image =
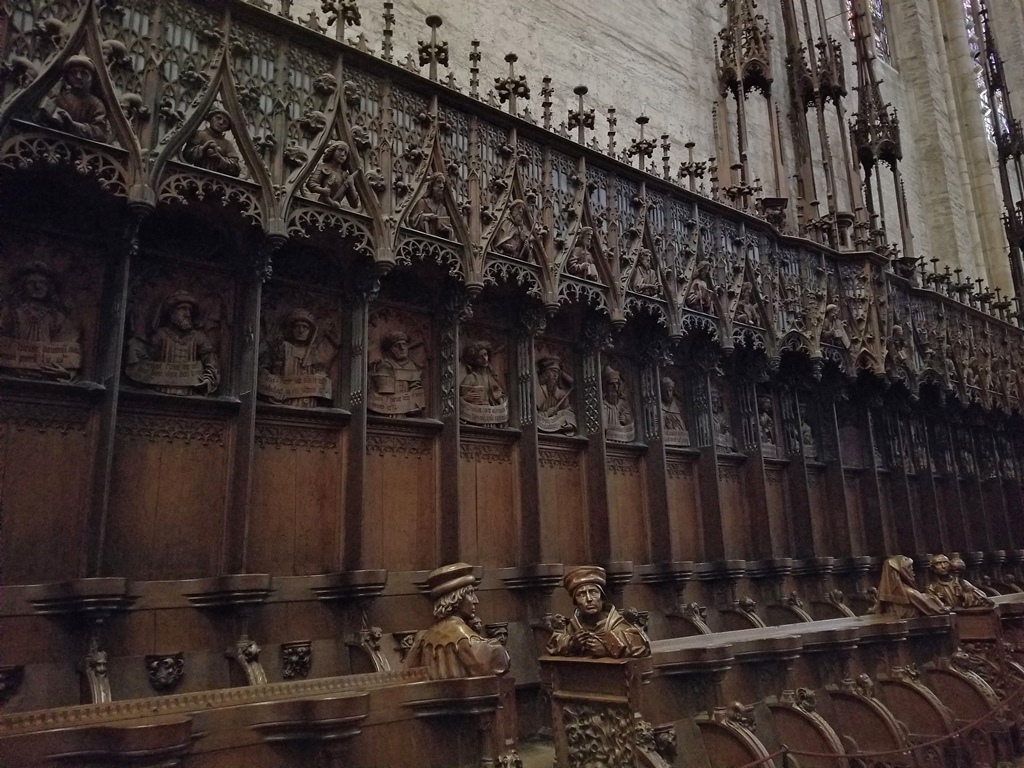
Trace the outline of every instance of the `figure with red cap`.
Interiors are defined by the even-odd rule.
[[[649,656],[650,652],[650,642],[643,630],[627,621],[611,603],[605,601],[606,574],[603,568],[595,566],[578,566],[564,574],[563,585],[572,597],[576,607],[574,614],[563,629],[554,632],[547,645],[547,652],[552,655],[620,658]]]
[[[498,640],[485,637],[478,631],[479,623],[476,614],[477,599],[472,565],[460,562],[439,568],[430,573],[427,579],[431,598],[435,601],[433,610],[435,624],[417,635],[403,663],[404,668],[427,667],[430,679],[445,679],[506,674],[510,667],[510,657],[506,649]]]

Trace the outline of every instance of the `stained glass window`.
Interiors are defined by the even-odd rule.
[[[985,76],[984,61],[980,37],[981,31],[977,26],[972,7],[972,0],[962,0],[968,41],[973,59],[976,83],[979,95],[981,110],[984,117],[989,140],[995,143],[995,132],[997,124],[1003,132],[1007,129],[1004,105],[1000,102],[996,104],[994,110],[989,96]]]
[[[883,5],[883,0],[867,0],[871,17],[872,33],[877,57],[889,64],[893,63],[888,38]],[[853,7],[853,0],[846,0],[848,16],[848,26],[851,40],[855,38],[855,21]]]

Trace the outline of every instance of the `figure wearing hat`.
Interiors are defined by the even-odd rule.
[[[233,128],[230,116],[222,106],[215,104],[206,117],[207,127],[196,132],[181,151],[185,160],[199,167],[236,177],[241,175],[241,166],[239,154],[232,142],[224,134]]]
[[[564,575],[563,584],[573,599],[577,608],[565,628],[554,632],[547,645],[547,653],[553,655],[621,658],[646,656],[650,654],[650,641],[641,629],[626,621],[612,604],[604,601],[606,577],[604,569],[596,566],[579,566],[570,570]]]
[[[210,394],[218,388],[220,379],[219,362],[214,345],[209,336],[197,327],[200,310],[198,300],[188,291],[175,291],[166,297],[161,304],[154,331],[146,344],[139,339],[130,339],[126,351],[126,375],[134,381],[147,385],[160,392],[179,395]]]
[[[423,365],[414,360],[410,353],[413,348],[422,345],[411,343],[409,335],[401,330],[392,330],[383,334],[379,341],[380,359],[371,362],[369,368],[371,391],[368,406],[369,411],[395,417],[421,415],[424,409]]]
[[[64,379],[70,379],[80,366],[80,353],[81,329],[60,297],[58,276],[48,264],[39,261],[26,264],[14,271],[10,279],[11,293],[0,302],[0,338],[17,340],[22,351],[31,348],[42,351],[42,346],[57,343],[67,343],[68,354],[62,364],[44,354],[40,354],[30,363],[20,360],[9,360],[4,354],[0,354],[0,368],[13,368],[19,375],[34,377],[42,376]],[[0,352],[9,352],[9,343],[1,342]]]
[[[96,73],[95,64],[85,55],[76,55],[69,58],[63,67],[63,78],[64,88],[48,108],[44,106],[42,111],[44,121],[62,130],[81,137],[98,141],[105,141],[107,137],[108,122],[106,116],[106,106],[92,91]]]
[[[272,374],[287,383],[291,381],[296,382],[302,377],[313,377],[311,385],[304,395],[291,397],[278,397],[274,391],[260,387],[260,397],[291,406],[311,408],[330,403],[331,385],[329,377],[330,368],[336,355],[338,344],[322,333],[313,314],[304,308],[295,308],[283,319],[283,337],[274,345],[270,353],[261,364],[262,372]]]
[[[431,627],[417,635],[403,665],[406,669],[425,666],[431,679],[443,679],[506,674],[510,667],[510,655],[498,640],[484,637],[470,625],[475,623],[478,600],[475,593],[473,567],[465,563],[456,563],[436,569],[429,574],[427,581],[434,604],[433,613],[436,621]]]

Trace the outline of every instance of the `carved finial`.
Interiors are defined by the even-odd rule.
[[[638,139],[633,139],[627,151],[629,157],[636,157],[639,170],[646,170],[646,158],[652,158],[655,145],[654,140],[645,139],[644,134],[645,127],[649,122],[649,117],[642,113],[635,121],[639,128],[640,134]]]
[[[508,110],[513,116],[517,115],[516,102],[517,98],[530,99],[530,90],[525,75],[516,76],[514,69],[515,63],[518,59],[517,54],[509,52],[504,59],[509,65],[509,75],[505,78],[495,78],[495,89],[502,103],[509,102]]]
[[[480,45],[480,40],[471,40],[471,47],[472,49],[469,58],[471,63],[470,72],[470,95],[475,98],[479,98],[479,65],[481,60]]]
[[[393,40],[395,17],[393,11],[393,0],[384,0],[383,7],[383,16],[384,24],[382,46],[382,58],[386,61],[393,62]]]
[[[595,125],[595,112],[593,108],[586,110],[584,108],[584,97],[588,92],[587,86],[583,85],[579,85],[574,88],[574,93],[578,98],[578,109],[574,110],[570,109],[568,115],[568,130],[577,129],[577,140],[579,144],[586,145],[586,138],[585,133],[587,129],[593,129]]]
[[[663,178],[667,180],[671,180],[670,156],[671,144],[669,140],[669,134],[663,133],[660,138],[661,138],[662,159],[663,167]]]
[[[343,40],[343,34],[346,27],[351,26],[358,26],[361,22],[361,15],[356,0],[322,0],[321,8],[326,17],[326,22],[328,26],[336,25],[336,36],[338,40]]]
[[[616,109],[613,107],[609,107],[607,112],[608,134],[608,141],[607,154],[611,157],[615,157],[616,147],[616,128],[617,124]]]
[[[437,81],[437,65],[448,67],[448,41],[438,41],[437,31],[443,24],[442,16],[433,14],[426,17],[426,24],[431,30],[431,38],[429,43],[419,40],[419,66],[429,65],[428,77],[433,81]]]
[[[552,79],[550,76],[545,76],[542,81],[541,93],[543,98],[542,103],[542,111],[543,127],[547,130],[551,130],[552,116],[552,112],[551,108],[553,104],[552,98],[553,94]]]

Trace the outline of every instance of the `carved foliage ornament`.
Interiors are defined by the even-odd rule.
[[[567,704],[563,709],[563,718],[568,749],[569,768],[617,768],[634,765],[634,751],[635,728],[633,714],[628,706],[580,704]]]

